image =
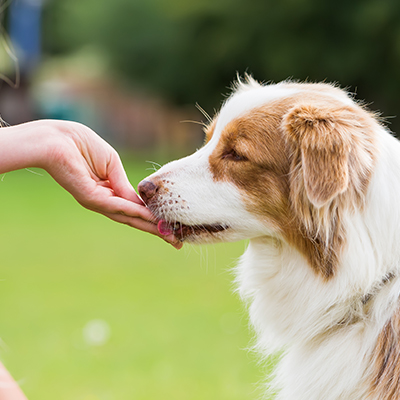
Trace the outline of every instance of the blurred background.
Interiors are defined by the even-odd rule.
[[[201,121],[207,120],[196,107],[196,103],[211,115],[219,108],[237,74],[249,73],[262,82],[276,82],[286,79],[335,82],[357,94],[373,110],[381,112],[393,132],[400,132],[398,95],[400,91],[400,3],[396,0],[278,0],[188,0],[1,0],[0,5],[0,114],[10,125],[40,118],[71,119],[87,124],[119,150],[133,186],[153,170],[148,161],[160,163],[191,153],[203,143]],[[262,366],[247,348],[252,344],[252,332],[248,329],[245,310],[234,293],[231,270],[246,243],[184,249],[178,252],[155,238],[114,223],[82,209],[42,171],[16,171],[0,178],[1,261],[0,274],[0,315],[1,359],[16,377],[31,400],[196,399],[253,399],[259,396],[268,364]]]
[[[290,78],[300,80],[338,82],[388,118],[394,131],[399,123],[392,119],[398,112],[397,99],[400,87],[399,67],[400,59],[400,6],[397,0],[338,0],[334,2],[314,0],[247,0],[196,0],[190,1],[172,0],[2,0],[2,44],[0,48],[0,71],[6,79],[19,85],[15,90],[4,82],[0,88],[0,113],[12,124],[36,118],[61,118],[77,120],[89,124],[119,149],[155,153],[168,157],[191,151],[202,143],[201,127],[182,121],[203,119],[195,107],[196,103],[211,115],[219,108],[237,74],[251,73],[259,81],[276,82]]]

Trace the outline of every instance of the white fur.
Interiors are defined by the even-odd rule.
[[[235,93],[225,104],[220,112],[212,139],[193,155],[166,165],[148,179],[166,176],[169,182],[165,184],[176,207],[164,211],[163,217],[190,225],[220,223],[228,225],[230,229],[213,235],[194,238],[193,242],[252,239],[237,268],[237,279],[241,296],[249,303],[250,318],[258,337],[257,348],[266,355],[283,350],[283,355],[275,374],[273,390],[278,392],[277,400],[354,400],[367,399],[368,382],[371,372],[370,358],[380,332],[397,305],[400,292],[400,210],[398,203],[400,196],[400,144],[383,128],[377,126],[377,162],[369,188],[364,211],[349,212],[345,217],[347,245],[341,258],[340,266],[334,278],[325,282],[311,269],[306,260],[296,249],[284,241],[269,223],[246,210],[242,193],[231,183],[214,181],[211,175],[208,158],[217,144],[222,130],[230,121],[257,106],[299,92],[297,88],[280,84],[261,86],[252,81],[247,85],[239,85]],[[368,317],[363,314],[362,297],[371,292],[376,293],[372,301],[372,311]],[[357,317],[357,322],[330,335],[325,333],[350,316]],[[326,94],[347,105],[352,104],[352,100],[343,92]],[[395,274],[395,278],[383,286],[382,278],[389,273]]]

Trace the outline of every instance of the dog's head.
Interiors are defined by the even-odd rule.
[[[172,233],[183,240],[198,243],[235,240],[265,236],[273,236],[297,248],[309,261],[311,265],[326,276],[334,273],[334,264],[345,242],[345,231],[342,221],[344,212],[362,209],[373,169],[376,150],[373,136],[377,126],[373,116],[352,100],[344,91],[327,84],[306,84],[286,82],[263,86],[250,79],[245,83],[238,83],[234,92],[207,128],[205,145],[191,156],[169,163],[139,184],[139,193],[152,212],[160,219],[159,230],[163,233]]]

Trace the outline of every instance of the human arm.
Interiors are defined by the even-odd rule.
[[[158,232],[153,215],[144,205],[129,182],[117,152],[107,143],[86,126],[75,122],[51,120],[40,120],[0,129],[0,173],[8,172],[13,170],[32,167],[43,168],[84,207],[102,214],[113,220],[159,236],[177,248],[183,247],[173,235],[163,236]]]

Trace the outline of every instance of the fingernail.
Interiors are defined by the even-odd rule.
[[[181,242],[176,243],[172,244],[174,248],[177,248],[175,249],[179,250],[183,247],[183,243]]]
[[[165,236],[164,239],[166,242],[170,244],[174,247],[179,250],[180,249],[183,247],[183,243],[179,240],[178,241],[174,235],[167,235],[169,236]]]

